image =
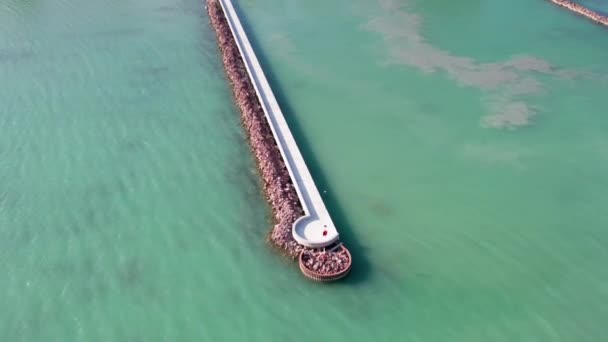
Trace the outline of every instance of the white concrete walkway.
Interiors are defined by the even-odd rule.
[[[293,236],[297,242],[308,247],[317,248],[324,247],[331,244],[339,239],[339,235],[327,210],[290,130],[268,82],[247,37],[234,8],[230,0],[219,0],[223,9],[250,77],[257,92],[258,97],[290,175],[305,213],[306,214],[295,222],[292,229]]]

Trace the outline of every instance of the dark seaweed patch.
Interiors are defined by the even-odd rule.
[[[117,277],[121,285],[125,287],[132,287],[136,286],[140,283],[143,276],[143,264],[140,259],[134,258],[130,258],[120,266],[117,275]]]
[[[93,37],[123,37],[137,35],[143,32],[143,30],[138,28],[123,28],[121,29],[113,29],[94,32],[90,34],[89,35]]]
[[[0,63],[11,63],[20,62],[28,60],[33,59],[35,56],[34,52],[29,50],[12,50],[4,49],[0,51]]]
[[[394,211],[393,209],[386,201],[376,200],[377,201],[372,201],[369,207],[370,207],[371,212],[375,215],[382,218],[387,217],[393,215]]]

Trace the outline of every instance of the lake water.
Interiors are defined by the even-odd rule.
[[[0,341],[309,341],[313,340],[490,341],[602,341],[608,339],[608,267],[608,120],[604,97],[608,86],[608,31],[545,1],[464,1],[364,0],[311,1],[239,0],[238,9],[319,187],[325,191],[328,207],[355,259],[353,273],[346,281],[328,286],[309,282],[288,262],[266,245],[270,216],[236,111],[201,0],[98,1],[94,2],[1,0],[0,5],[0,283]],[[588,0],[589,5],[601,10],[602,2]]]

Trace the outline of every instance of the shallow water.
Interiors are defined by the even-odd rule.
[[[238,5],[286,114],[344,238],[355,256],[355,270],[346,282],[324,287],[304,281],[295,268],[264,245],[269,217],[201,2],[188,0],[104,1],[84,5],[70,0],[49,3],[6,0],[0,7],[0,268],[0,340],[5,341],[88,341],[313,340],[323,335],[323,340],[492,341],[603,341],[607,336],[608,273],[604,264],[607,259],[608,142],[604,95],[608,82],[608,31],[547,2],[467,1],[452,5],[439,1],[311,1],[241,0]]]

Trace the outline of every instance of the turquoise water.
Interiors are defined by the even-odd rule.
[[[607,31],[544,1],[466,1],[451,5],[441,1],[307,1],[239,0],[239,9],[319,187],[327,191],[327,204],[356,260],[353,274],[345,282],[329,286],[310,283],[265,244],[269,216],[201,2],[192,0],[104,1],[86,4],[70,0],[51,2],[5,0],[0,3],[0,149],[0,341],[157,341],[274,340],[533,341],[603,341],[607,338],[608,261],[608,134],[604,95],[608,85]]]

